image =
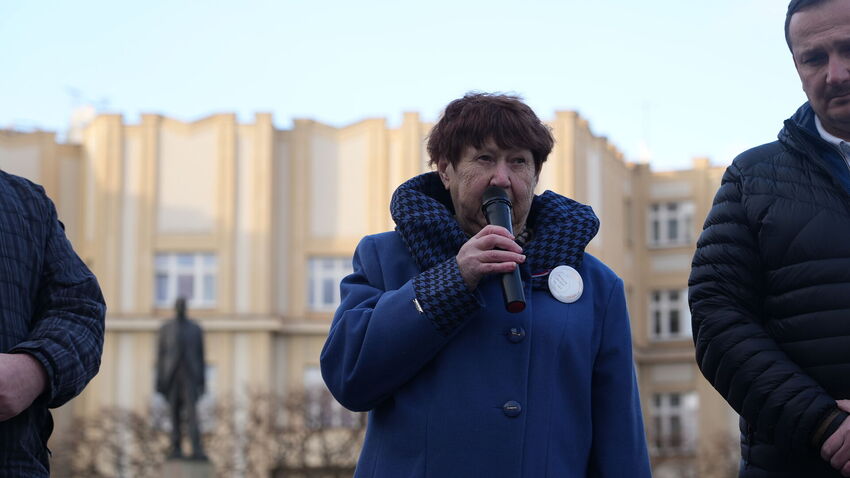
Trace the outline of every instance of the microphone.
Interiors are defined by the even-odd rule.
[[[497,186],[490,186],[485,191],[482,197],[482,210],[489,225],[490,224],[505,227],[512,235],[512,205],[505,190]],[[502,284],[503,294],[506,310],[512,313],[517,313],[523,311],[525,307],[524,291],[518,264],[513,271],[502,275]]]

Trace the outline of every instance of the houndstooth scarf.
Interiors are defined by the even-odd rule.
[[[415,177],[405,182],[394,192],[390,206],[391,215],[401,236],[419,268],[424,271],[456,255],[461,246],[466,242],[467,237],[454,217],[454,210],[449,192],[445,189],[436,172],[430,172]],[[547,290],[548,272],[558,265],[569,265],[577,269],[581,264],[585,247],[596,234],[599,227],[599,221],[592,208],[547,190],[544,194],[534,196],[526,226],[533,231],[532,238],[523,248],[532,274],[533,288]]]

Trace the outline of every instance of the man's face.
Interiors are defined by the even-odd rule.
[[[850,140],[850,0],[830,0],[826,2],[796,13],[792,16],[789,26],[789,34],[795,66],[801,79],[803,89],[807,96],[812,107],[829,133],[846,140]]]
[[[456,218],[464,232],[470,235],[476,235],[487,223],[481,208],[481,201],[483,193],[487,187],[494,185],[505,189],[512,204],[514,234],[522,232],[530,209],[538,176],[535,167],[532,152],[526,149],[512,150],[502,150],[490,139],[480,149],[473,147],[466,147],[455,167],[446,159],[438,160],[438,171],[445,187],[449,190],[455,210]]]

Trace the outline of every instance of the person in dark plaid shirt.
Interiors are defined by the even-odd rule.
[[[58,407],[80,393],[99,369],[104,333],[105,302],[95,277],[72,249],[52,202],[41,187],[25,179],[0,171],[0,477],[36,477],[49,476],[47,441],[52,431],[53,422],[48,408]]]

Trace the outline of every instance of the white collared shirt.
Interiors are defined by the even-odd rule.
[[[850,169],[850,143],[829,133],[824,129],[819,117],[815,116],[815,124],[818,132],[822,139],[836,146],[838,150],[842,155],[845,162]]]

